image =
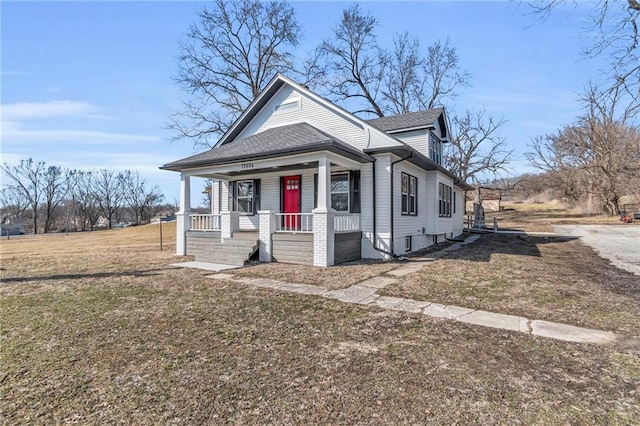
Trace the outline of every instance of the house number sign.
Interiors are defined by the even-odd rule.
[[[253,169],[254,167],[254,163],[252,162],[248,162],[246,163],[242,163],[241,165],[241,169]]]

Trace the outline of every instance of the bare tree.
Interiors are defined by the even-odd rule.
[[[26,211],[29,207],[28,200],[21,191],[19,191],[12,187],[7,187],[0,190],[0,208],[2,212],[1,223],[12,222],[23,218]]]
[[[45,220],[44,225],[44,233],[49,233],[52,229],[52,227],[58,207],[63,200],[67,193],[65,177],[65,172],[60,166],[49,166],[43,173],[42,179],[43,183],[44,203]]]
[[[123,191],[123,196],[124,200],[134,213],[136,224],[139,224],[150,219],[156,209],[162,202],[164,198],[157,186],[149,187],[145,179],[142,179],[137,171],[135,173],[128,170],[119,175]]]
[[[25,160],[21,160],[19,164],[15,166],[11,166],[6,163],[3,164],[2,170],[9,179],[11,183],[9,187],[18,192],[26,199],[32,211],[32,222],[34,235],[38,233],[38,210],[43,194],[43,175],[46,169],[46,164],[43,162],[35,162],[30,158]]]
[[[114,215],[116,214],[117,210],[121,208],[123,194],[121,182],[118,176],[114,171],[103,169],[94,174],[92,180],[92,189],[98,203],[101,212],[108,222],[108,228],[112,229]]]
[[[418,110],[421,104],[421,90],[424,85],[424,75],[421,71],[425,64],[425,59],[421,56],[419,40],[406,32],[395,36],[393,40],[394,46],[390,56],[389,68],[385,75],[385,86],[383,90],[384,97],[388,104],[385,112],[389,112],[393,114],[400,114],[407,113]]]
[[[388,69],[385,76],[384,100],[385,110],[395,114],[401,114],[444,105],[447,100],[455,97],[459,88],[469,86],[471,78],[469,73],[460,69],[458,56],[456,48],[451,46],[448,39],[443,42],[437,41],[427,48],[427,56],[422,56],[421,47],[417,38],[413,38],[407,33],[394,36],[394,44]]]
[[[487,114],[485,109],[475,112],[467,110],[464,115],[455,117],[452,119],[451,142],[445,146],[443,155],[448,169],[459,176],[462,180],[476,183],[490,176],[494,176],[501,171],[506,171],[513,151],[506,148],[505,140],[499,133],[501,127],[507,122],[503,119],[495,119]]]
[[[459,59],[456,48],[449,43],[449,38],[444,41],[437,41],[432,45],[428,47],[428,53],[423,69],[421,70],[424,77],[422,85],[418,93],[423,95],[418,97],[422,109],[428,109],[439,105],[443,105],[443,98],[454,98],[457,94],[457,89],[461,87],[465,87],[470,85],[471,76],[468,72],[460,69],[459,63]]]
[[[343,11],[342,18],[338,25],[333,29],[333,36],[322,43],[318,49],[319,55],[325,62],[323,67],[325,78],[321,83],[328,91],[331,97],[337,101],[345,101],[349,100],[359,102],[354,113],[361,113],[372,114],[380,117],[384,115],[381,100],[382,94],[381,90],[389,60],[389,54],[378,45],[374,30],[378,23],[377,19],[371,15],[363,12],[357,3]]]
[[[604,55],[609,57],[610,69],[605,72],[611,78],[607,90],[617,89],[629,96],[636,104],[640,104],[640,35],[639,31],[640,11],[640,0],[600,0],[586,25],[586,34],[593,42],[584,48],[583,53],[585,57],[590,58]],[[531,6],[536,14],[544,19],[559,5],[568,2],[564,0],[546,0],[532,3]]]
[[[278,72],[286,72],[294,67],[292,56],[288,49],[298,45],[301,30],[296,19],[294,9],[285,2],[262,2],[258,0],[216,0],[213,9],[204,9],[199,16],[199,23],[193,25],[188,32],[189,41],[182,44],[179,59],[179,68],[175,80],[192,98],[184,103],[184,110],[171,116],[169,126],[175,133],[175,139],[189,139],[196,145],[211,146],[211,138],[215,139],[224,133],[257,95]]]
[[[630,108],[624,108],[622,113],[616,113],[624,90],[619,87],[601,94],[595,86],[590,86],[583,98],[586,112],[576,122],[561,129],[558,133],[537,138],[531,143],[531,151],[525,154],[532,165],[554,177],[563,190],[565,199],[574,202],[583,201],[589,205],[598,204],[601,210],[612,215],[620,213],[619,201],[622,195],[632,192],[640,178],[640,128],[631,124],[628,120]]]
[[[94,190],[94,178],[92,173],[87,171],[77,171],[75,175],[77,184],[73,186],[75,205],[80,217],[81,230],[85,231],[88,227],[92,231],[99,220],[101,211],[96,194]]]
[[[470,74],[460,69],[457,51],[448,41],[436,41],[423,52],[419,40],[406,32],[394,36],[393,48],[389,50],[379,45],[375,32],[378,22],[375,17],[365,12],[357,4],[344,10],[341,21],[334,29],[332,38],[323,42],[315,53],[314,59],[307,62],[308,75],[316,78],[313,86],[328,92],[327,96],[338,102],[355,102],[354,113],[381,116],[388,114],[401,114],[443,105],[447,98],[453,98],[460,87],[469,85]]]

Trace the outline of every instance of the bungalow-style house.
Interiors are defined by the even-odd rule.
[[[360,258],[382,259],[399,256],[461,234],[463,230],[464,192],[472,188],[442,167],[442,145],[448,141],[447,119],[443,108],[367,120],[359,118],[284,76],[278,74],[249,106],[211,150],[166,164],[161,169],[181,172],[180,210],[177,214],[177,255],[195,255],[196,260],[241,265],[251,256],[265,262],[276,261],[327,266]],[[192,214],[189,208],[191,176],[213,179],[211,214]]]

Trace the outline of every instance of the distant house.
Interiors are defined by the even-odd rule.
[[[25,225],[15,224],[10,224],[6,223],[8,224],[0,224],[0,236],[11,236],[24,234],[26,226]]]
[[[449,132],[443,108],[368,120],[359,118],[284,76],[278,75],[264,89],[211,150],[166,164],[161,169],[180,172],[181,182],[180,211],[177,215],[177,254],[195,255],[196,259],[220,263],[242,264],[252,255],[262,261],[278,261],[328,266],[358,258],[382,259],[413,252],[463,232],[464,191],[472,188],[442,166],[442,146],[448,142]],[[194,214],[189,211],[190,177],[211,178],[211,214]]]
[[[480,195],[482,202],[482,206],[485,212],[498,212],[502,210],[502,191],[500,190],[485,188],[480,188]],[[466,212],[473,212],[474,197],[478,197],[473,190],[466,193]]]

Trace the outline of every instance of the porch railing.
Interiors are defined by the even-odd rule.
[[[221,228],[221,216],[218,214],[190,214],[191,225],[190,229],[198,231],[219,231]]]
[[[360,214],[348,213],[334,213],[334,232],[345,232],[360,231]]]
[[[290,233],[304,232],[308,233],[313,231],[313,213],[275,213],[276,221],[276,232],[292,232]]]

